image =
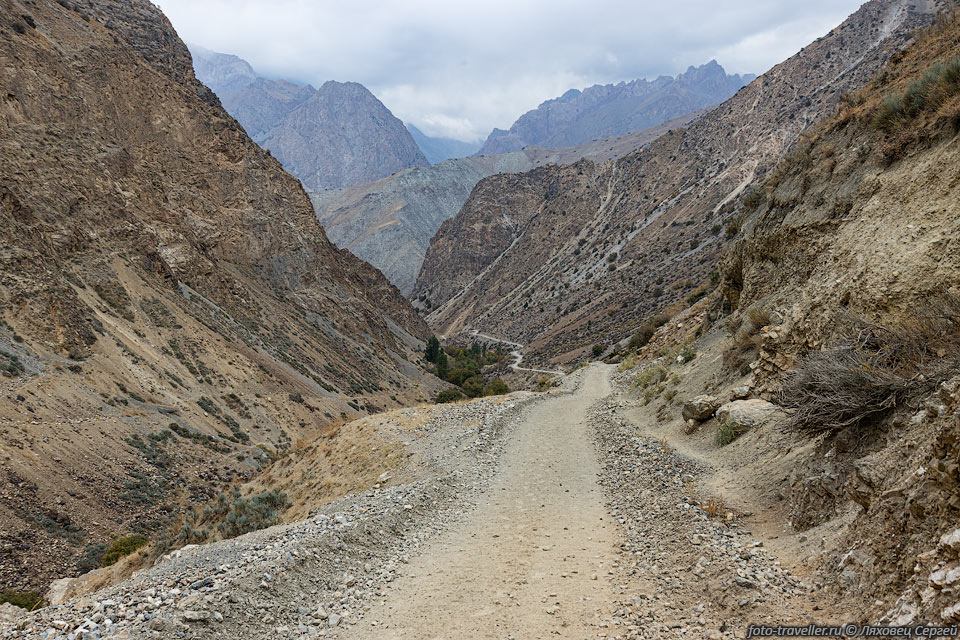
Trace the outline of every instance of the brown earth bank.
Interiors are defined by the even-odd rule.
[[[762,178],[813,123],[836,110],[844,93],[861,88],[893,54],[907,44],[914,29],[930,22],[940,5],[899,0],[874,0],[866,3],[842,24],[748,85],[695,123],[662,136],[642,150],[605,164],[583,161],[567,166],[542,167],[518,176],[493,176],[478,183],[459,214],[442,225],[428,249],[412,296],[436,331],[449,335],[474,328],[529,345],[533,353],[564,362],[580,361],[593,343],[609,345],[629,335],[642,319],[667,305],[690,297],[711,283],[711,273],[729,232],[733,235],[742,197],[748,186]]]
[[[414,364],[427,334],[426,324],[378,271],[329,243],[302,188],[269,154],[255,145],[193,74],[189,52],[156,6],[144,1],[28,2],[5,0],[0,5],[0,222],[5,232],[0,248],[0,466],[0,588],[42,591],[51,580],[78,572],[119,534],[140,533],[153,540],[181,516],[181,504],[205,504],[231,482],[250,475],[296,441],[337,420],[428,399],[441,384]]]

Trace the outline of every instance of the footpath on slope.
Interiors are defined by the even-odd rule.
[[[607,626],[608,607],[616,595],[610,571],[616,555],[617,531],[605,506],[598,480],[600,473],[587,420],[588,407],[611,392],[608,367],[591,366],[576,394],[554,397],[527,410],[508,441],[497,474],[478,506],[460,523],[438,538],[406,567],[407,574],[395,582],[383,603],[369,612],[367,624],[357,626],[346,639],[405,640],[436,638],[582,638],[595,636],[600,625]]]

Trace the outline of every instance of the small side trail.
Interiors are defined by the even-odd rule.
[[[600,628],[609,626],[609,606],[617,597],[611,570],[616,557],[618,536],[597,480],[601,475],[587,419],[588,407],[611,392],[608,367],[591,366],[576,394],[555,397],[528,410],[509,439],[496,477],[475,509],[451,530],[440,536],[406,567],[406,574],[390,587],[383,602],[370,610],[365,621],[343,635],[348,638],[381,639],[585,638],[596,637]]]

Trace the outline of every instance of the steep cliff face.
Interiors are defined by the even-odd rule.
[[[153,538],[180,508],[182,500],[202,502],[232,478],[249,474],[269,451],[281,450],[335,418],[425,396],[433,384],[405,359],[418,348],[428,329],[405,300],[375,269],[329,243],[299,182],[253,142],[208,89],[195,79],[188,50],[156,7],[145,0],[104,0],[84,5],[1,1],[0,15],[0,83],[5,87],[0,110],[0,221],[5,231],[0,254],[0,359],[4,376],[0,380],[0,582],[6,587],[42,587],[45,581],[76,570],[73,561],[87,542],[104,542],[109,531],[141,530]]]
[[[288,171],[301,180],[307,189],[317,190],[371,182],[410,167],[426,166],[430,164],[405,127],[385,106],[362,85],[355,83],[326,82],[319,89],[285,80],[258,77],[247,62],[235,56],[213,52],[193,45],[194,63],[198,78],[215,92],[228,112],[237,119],[255,141],[272,152]]]
[[[704,114],[698,112],[683,116],[658,127],[617,137],[597,140],[581,146],[552,150],[535,147],[504,154],[451,159],[430,167],[409,169],[375,182],[358,186],[312,192],[311,197],[319,217],[330,239],[376,267],[406,296],[411,293],[431,239],[444,221],[453,217],[460,210],[473,188],[482,178],[500,173],[518,173],[549,163],[571,163],[583,158],[601,161],[622,156],[643,146],[671,127],[683,126]]]
[[[662,76],[653,81],[640,80],[614,85],[596,85],[581,91],[572,89],[559,98],[549,100],[519,118],[508,131],[494,130],[478,153],[495,154],[518,150],[528,145],[552,148],[575,146],[599,138],[604,138],[649,128],[678,117],[722,102],[756,77],[752,75],[728,75],[716,61],[697,67],[692,67],[676,77]]]
[[[912,29],[931,20],[932,6],[897,0],[876,0],[866,3],[843,24],[771,70],[693,124],[660,137],[643,150],[607,164],[573,166],[539,180],[539,198],[525,199],[525,212],[511,211],[512,218],[532,221],[516,227],[505,251],[482,249],[491,254],[464,274],[458,244],[471,242],[463,231],[492,227],[510,205],[510,194],[499,194],[494,182],[477,184],[477,195],[433,239],[439,250],[429,250],[412,296],[432,311],[427,320],[441,332],[455,332],[471,326],[531,344],[544,355],[566,359],[582,357],[584,346],[621,340],[649,313],[692,294],[711,271],[723,242],[725,225],[736,215],[736,206],[746,187],[766,172],[812,122],[835,109],[843,93],[861,86],[907,40]]]

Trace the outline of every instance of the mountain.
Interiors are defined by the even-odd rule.
[[[640,151],[601,165],[585,160],[568,167],[544,167],[519,176],[495,175],[478,182],[460,213],[444,223],[432,240],[412,295],[428,313],[428,323],[445,335],[472,328],[527,344],[540,356],[564,360],[581,359],[591,343],[609,344],[629,335],[644,317],[696,293],[698,285],[709,281],[709,274],[724,243],[724,227],[735,228],[738,203],[754,184],[814,121],[835,109],[846,92],[861,87],[909,38],[912,30],[931,21],[933,5],[899,0],[871,0],[838,27],[763,75],[689,127],[669,132]]]
[[[635,151],[669,129],[686,125],[704,114],[698,111],[654,128],[565,149],[549,150],[530,146],[521,151],[504,154],[450,159],[430,167],[409,169],[373,183],[310,193],[317,214],[331,241],[374,265],[406,296],[412,291],[430,240],[444,221],[456,215],[479,180],[496,173],[515,173],[553,162],[570,163],[584,157],[602,162]]]
[[[543,103],[537,108],[521,116],[508,131],[495,129],[479,150],[478,154],[494,154],[517,150],[529,145],[553,148],[574,146],[593,140],[646,129],[680,116],[723,102],[743,86],[754,79],[754,75],[728,75],[715,60],[699,67],[692,67],[676,77],[662,76],[653,81],[642,79],[614,85],[595,85],[582,91],[571,89],[561,96]]]
[[[1,1],[0,82],[5,87],[0,125],[0,221],[5,231],[0,254],[0,420],[3,432],[0,477],[0,582],[5,588],[43,591],[49,580],[80,572],[87,557],[118,534],[139,533],[155,541],[192,506],[205,504],[235,480],[246,477],[302,439],[346,417],[426,399],[440,383],[414,365],[429,330],[410,305],[374,268],[330,244],[300,183],[251,140],[208,88],[195,79],[190,53],[157,7],[146,0],[99,0],[85,4]],[[243,66],[234,64],[224,83],[243,76]]]
[[[407,129],[429,162],[435,164],[453,158],[461,158],[469,156],[477,152],[481,145],[448,138],[428,137],[412,124],[406,122]]]
[[[236,56],[218,53],[193,45],[191,49],[197,77],[215,92],[228,112],[236,118],[255,141],[268,150],[309,189],[316,190],[371,182],[410,167],[430,165],[403,123],[360,83],[327,81],[319,89],[285,80],[275,80],[257,76],[250,65]]]
[[[430,165],[405,127],[376,97],[360,84],[351,82],[343,83],[327,81],[308,99],[290,112],[280,124],[261,136],[261,145],[275,155],[288,171],[297,176],[309,191],[371,182],[410,167]]]
[[[831,531],[837,542],[819,560],[822,583],[852,606],[844,607],[854,618],[901,625],[927,620],[946,625],[960,621],[956,592],[943,577],[959,564],[960,465],[960,253],[950,249],[960,235],[960,187],[956,170],[960,156],[960,13],[941,17],[861,91],[854,93],[766,176],[743,220],[742,229],[724,250],[719,267],[721,293],[730,315],[721,323],[731,329],[721,358],[703,358],[701,366],[742,361],[753,391],[793,410],[789,419],[775,429],[790,440],[749,445],[749,456],[760,462],[737,470],[756,487],[758,469],[778,469],[768,476],[794,532]],[[835,558],[852,549],[861,556],[853,562],[836,562]],[[700,372],[691,377],[715,380]],[[796,458],[782,453],[804,451]]]

